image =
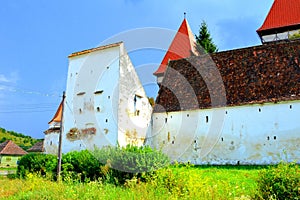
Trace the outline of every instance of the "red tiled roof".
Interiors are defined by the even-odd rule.
[[[62,112],[62,102],[61,102],[54,116],[50,122],[47,123],[49,124],[53,122],[61,122]]]
[[[184,19],[173,40],[159,67],[154,74],[155,75],[161,74],[164,73],[167,67],[169,60],[175,60],[183,58],[190,57],[192,52],[196,54],[197,54],[195,48],[195,41],[194,36],[190,29],[190,28],[186,19]]]
[[[0,144],[0,155],[24,155],[28,153],[25,151],[17,145],[10,140],[7,140],[7,141]]]
[[[259,33],[263,31],[280,28],[288,27],[298,25],[300,25],[300,0],[275,0],[263,24],[257,31]]]

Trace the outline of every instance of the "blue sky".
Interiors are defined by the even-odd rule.
[[[213,39],[220,51],[256,45],[261,44],[256,31],[262,24],[274,0],[247,0],[243,1],[237,0],[192,0],[182,1],[176,0],[172,1],[150,0],[113,0],[109,1],[91,0],[84,1],[74,0],[2,0],[0,4],[0,61],[0,127],[18,132],[38,138],[43,138],[43,131],[48,128],[48,122],[54,114],[60,102],[62,93],[65,89],[68,66],[68,60],[67,56],[73,52],[95,47],[114,35],[139,28],[150,27],[156,27],[176,31],[183,20],[183,13],[187,12],[187,19],[193,32],[197,33],[202,20],[206,21]],[[149,66],[150,71],[141,75],[142,82],[152,76],[151,71],[157,67],[163,58],[164,50],[149,50],[128,52],[137,70]],[[155,96],[158,88],[146,86],[148,96]]]

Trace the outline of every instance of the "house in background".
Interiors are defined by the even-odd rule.
[[[300,0],[275,0],[263,24],[257,31],[257,32],[261,39],[262,43],[275,41],[280,40],[287,40],[292,35],[300,31]]]
[[[7,140],[7,141],[0,144],[0,167],[17,167],[18,160],[24,155],[28,153],[25,151],[17,145],[10,140]]]
[[[40,141],[36,143],[32,146],[32,147],[27,150],[27,152],[34,153],[43,153],[45,152],[44,145],[44,141]]]
[[[44,132],[45,136],[43,142],[43,148],[45,153],[48,154],[58,154],[58,150],[59,136],[61,130],[61,126],[62,108],[62,102],[61,102],[55,114],[48,124],[49,124],[49,128]]]
[[[164,57],[159,67],[154,73],[154,74],[157,78],[157,82],[159,86],[160,85],[163,79],[165,71],[166,71],[168,64],[169,61],[189,57],[193,55],[198,55],[198,53],[196,49],[196,41],[187,21],[186,18],[184,18],[172,42],[169,47],[169,48]]]
[[[124,46],[123,42],[120,42],[74,53],[69,56],[69,68],[68,72],[66,94],[63,116],[62,152],[67,152],[76,150],[100,148],[109,145],[114,146],[118,145],[122,146],[126,146],[127,144],[142,145],[145,139],[151,117],[152,109],[144,90]],[[46,152],[49,152],[49,140],[45,138],[45,146]]]

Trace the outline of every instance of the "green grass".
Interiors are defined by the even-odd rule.
[[[157,177],[153,177],[145,183],[134,179],[126,183],[125,186],[117,186],[110,184],[102,183],[101,181],[85,183],[81,183],[72,181],[56,183],[31,174],[26,180],[16,179],[0,178],[0,199],[206,199],[251,199],[256,192],[257,188],[256,179],[258,178],[258,174],[262,167],[252,167],[232,166],[220,167],[216,166],[194,167],[185,167],[175,166],[170,168],[161,170],[157,173]]]

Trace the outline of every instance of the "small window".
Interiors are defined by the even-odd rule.
[[[172,145],[173,144],[176,142],[172,141]]]
[[[51,146],[53,144],[51,140],[50,143]]]
[[[107,66],[107,69],[109,69],[109,66]]]
[[[292,105],[290,105],[290,109],[292,109]]]
[[[261,108],[259,108],[259,112],[261,112]]]
[[[276,138],[278,137],[274,136],[274,140],[278,139]]]
[[[221,141],[224,141],[223,137],[222,136]]]
[[[270,138],[271,137],[267,136],[267,140],[270,140]]]
[[[102,94],[103,92],[103,90],[98,90],[100,91],[95,91],[94,94]]]
[[[11,161],[11,157],[6,157],[6,161]]]
[[[108,96],[108,99],[110,99],[110,96]]]
[[[100,112],[100,107],[97,107],[97,112]]]
[[[227,110],[226,112],[225,110],[225,114],[228,114]]]
[[[189,114],[187,114],[187,117],[189,117]]]
[[[167,123],[167,118],[165,118],[165,123]]]
[[[206,122],[207,124],[209,119],[207,115],[206,117]]]
[[[86,93],[84,92],[81,92],[77,93],[78,96],[83,95]]]
[[[79,111],[80,115],[82,113],[82,109],[80,107]]]
[[[106,119],[105,121],[107,124],[108,120],[108,119]]]

